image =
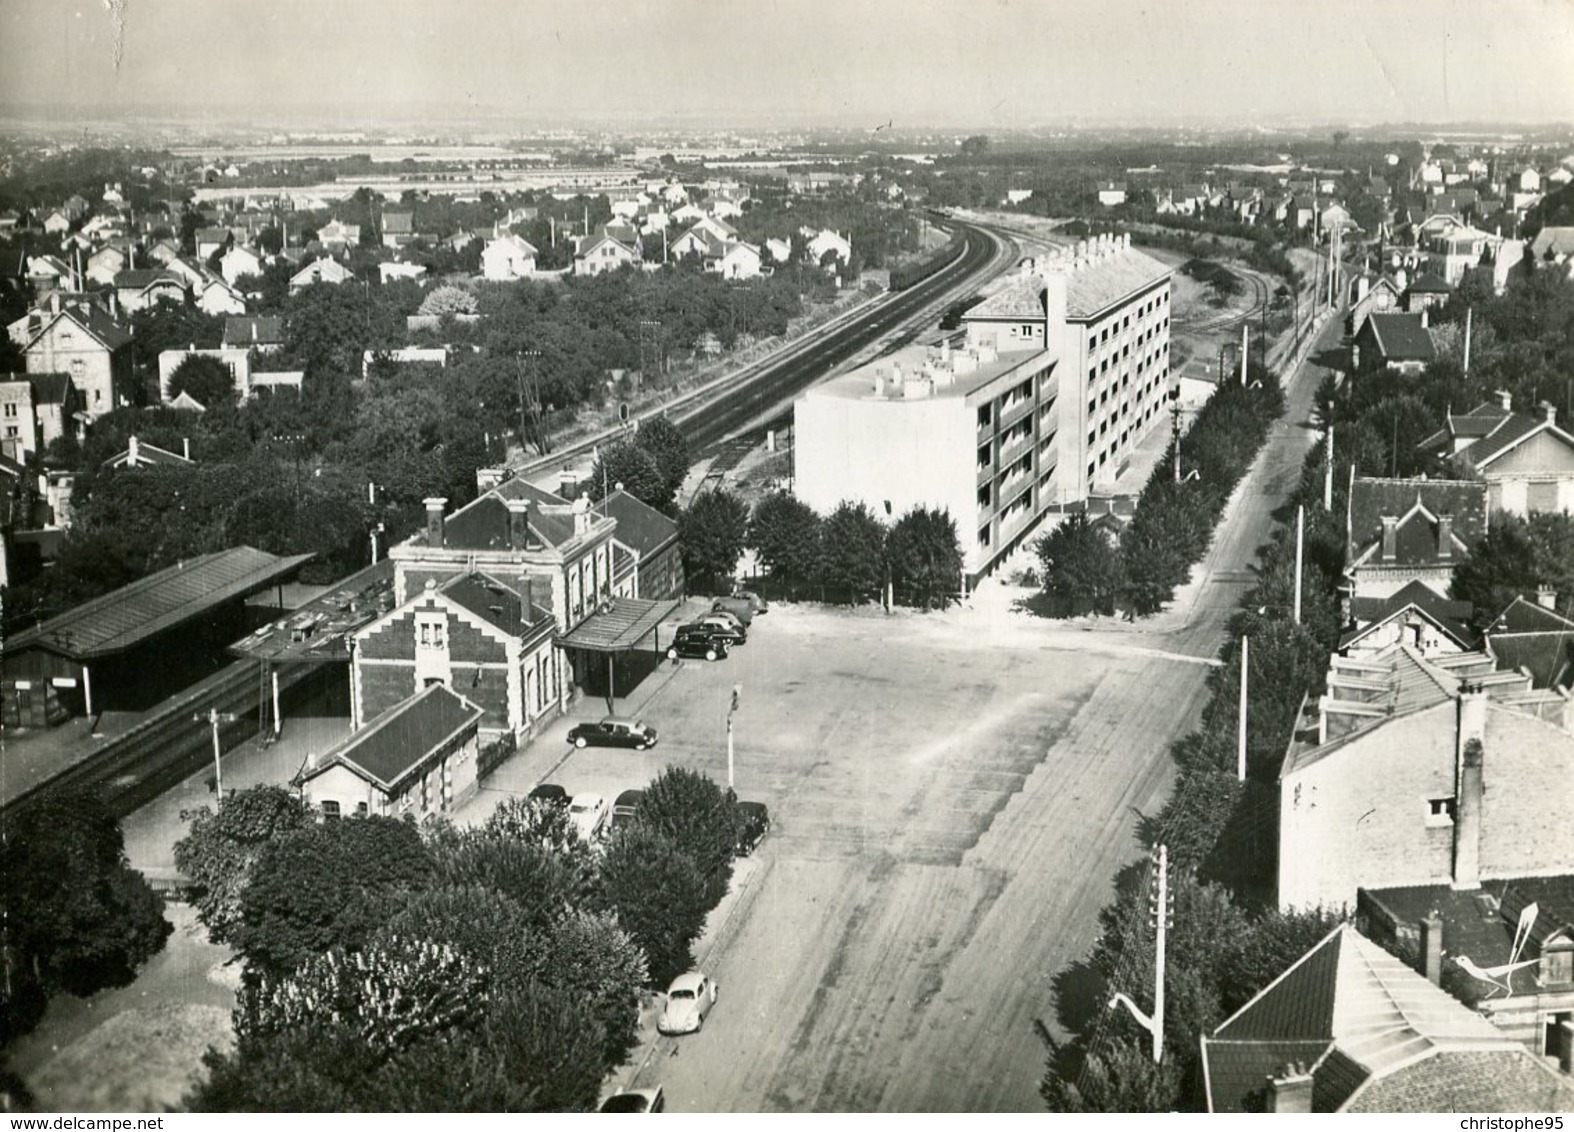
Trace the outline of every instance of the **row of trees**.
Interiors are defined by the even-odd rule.
[[[0,852],[0,1046],[35,1027],[52,995],[63,991],[83,997],[103,988],[128,984],[142,965],[161,950],[173,927],[163,917],[163,901],[127,863],[118,822],[94,793],[72,791],[50,793],[8,815]]]
[[[1283,393],[1278,381],[1255,363],[1249,368],[1250,385],[1224,384],[1210,398],[1179,442],[1180,482],[1174,477],[1175,453],[1173,442],[1138,498],[1135,516],[1116,541],[1080,514],[1072,517],[1038,541],[1035,547],[1043,567],[1043,587],[1054,606],[1064,612],[1097,609],[1108,611],[1121,599],[1142,615],[1158,611],[1206,552],[1222,510],[1266,438],[1269,427],[1283,410]]]
[[[954,521],[946,511],[917,506],[888,526],[864,504],[845,501],[824,518],[789,492],[774,492],[763,497],[751,511],[740,499],[722,489],[704,491],[680,517],[686,571],[692,584],[702,588],[728,585],[745,547],[755,550],[772,589],[789,600],[807,598],[858,603],[880,594],[889,583],[897,601],[925,608],[944,607],[961,589],[961,554]]]
[[[245,965],[233,1051],[206,1054],[206,1076],[187,1100],[198,1111],[533,1111],[590,1109],[606,1074],[622,1064],[636,1044],[643,994],[693,965],[692,946],[730,880],[736,837],[733,800],[705,776],[671,767],[651,783],[635,816],[620,821],[602,853],[581,841],[562,808],[536,801],[505,801],[480,828],[461,830],[439,820],[423,827],[380,816],[319,824],[295,794],[265,785],[234,795],[216,813],[202,808],[176,850],[176,862],[193,884],[194,906],[213,940],[233,946]]]

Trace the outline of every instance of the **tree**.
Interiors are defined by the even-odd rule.
[[[616,827],[601,863],[600,902],[647,955],[649,979],[660,987],[693,966],[692,945],[702,930],[709,907],[706,902],[706,881],[697,862],[672,838],[650,826],[632,823]]]
[[[987,151],[990,143],[988,136],[979,134],[967,137],[960,144],[960,154],[965,157],[979,157]]]
[[[193,813],[189,833],[173,846],[176,866],[191,883],[193,900],[199,920],[208,928],[209,936],[216,943],[231,943],[230,933],[239,922],[241,898],[261,849],[276,838],[313,824],[312,813],[297,795],[284,787],[263,784],[230,795],[216,813],[205,806]]]
[[[811,507],[788,492],[778,491],[765,496],[756,504],[749,526],[746,544],[756,550],[760,561],[773,579],[791,584],[807,584],[815,579],[819,566],[821,520]]]
[[[843,501],[821,524],[819,575],[825,585],[845,593],[849,601],[856,602],[877,591],[884,581],[884,529],[865,504]]]
[[[462,287],[450,284],[437,286],[425,296],[418,310],[418,315],[429,316],[456,315],[460,314],[473,315],[478,312],[478,302],[473,292]]]
[[[589,850],[570,818],[565,807],[544,799],[523,797],[509,797],[498,803],[483,825],[483,832],[490,837],[521,840],[560,856],[588,856]]]
[[[679,767],[668,767],[649,784],[635,814],[635,822],[656,830],[670,838],[696,863],[707,885],[707,911],[718,903],[727,890],[737,841],[734,800],[705,774]]]
[[[542,937],[539,961],[533,976],[544,986],[560,989],[585,1006],[601,1025],[603,1065],[609,1073],[622,1064],[638,1043],[640,995],[650,976],[645,953],[612,914],[572,910],[559,919]]]
[[[702,492],[680,516],[679,525],[686,575],[697,586],[713,587],[719,581],[729,583],[744,548],[749,518],[747,506],[735,496],[719,487]]]
[[[655,508],[665,508],[673,499],[666,480],[653,454],[635,444],[627,442],[617,442],[603,447],[591,471],[589,483],[585,485],[592,500],[598,501],[620,486],[630,495]]]
[[[533,925],[544,927],[572,908],[584,906],[594,885],[593,863],[583,844],[562,852],[516,837],[477,831],[460,833],[431,847],[438,882],[453,886],[477,886],[506,895],[523,909]]]
[[[8,813],[6,835],[0,846],[0,920],[6,927],[7,994],[0,998],[0,1035],[8,1038],[36,1024],[44,999],[61,989],[83,997],[101,988],[129,983],[138,968],[161,949],[172,929],[163,916],[163,901],[126,862],[120,828],[100,797],[91,791],[64,790],[47,794]]]
[[[263,845],[241,897],[240,921],[230,929],[230,939],[255,973],[281,977],[336,946],[352,950],[364,945],[410,892],[426,887],[433,873],[433,863],[414,825],[383,816],[313,825],[288,833]]]
[[[1558,594],[1567,609],[1574,598],[1574,517],[1559,513],[1534,513],[1527,519],[1511,514],[1495,515],[1490,530],[1472,549],[1469,557],[1456,564],[1450,594],[1455,600],[1470,601],[1475,607],[1476,621],[1484,625],[1509,605],[1517,595],[1532,595],[1545,585]]]
[[[665,416],[653,416],[641,423],[635,435],[635,443],[653,456],[666,486],[668,500],[675,498],[689,472],[691,456],[687,441],[680,429]]]
[[[912,600],[926,610],[938,602],[942,608],[961,587],[961,552],[954,521],[947,510],[914,507],[893,526],[886,538],[886,551],[894,587],[899,591],[905,590]]]
[[[1113,602],[1125,584],[1125,571],[1119,545],[1109,536],[1092,526],[1083,511],[1069,517],[1036,542],[1034,548],[1042,566],[1044,590],[1072,610],[1082,607],[1091,607],[1105,613],[1113,613]]]
[[[183,359],[170,376],[168,394],[171,399],[185,392],[206,408],[212,408],[222,403],[237,399],[238,395],[230,368],[219,359],[210,355],[192,354]]]

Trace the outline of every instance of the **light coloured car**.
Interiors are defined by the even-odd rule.
[[[583,793],[573,796],[569,806],[569,820],[584,841],[592,841],[602,833],[608,818],[608,806],[606,801],[601,795],[590,793]]]
[[[658,1023],[658,1032],[671,1035],[699,1032],[716,1000],[718,989],[715,983],[699,971],[689,971],[674,979],[668,990],[666,1004]]]

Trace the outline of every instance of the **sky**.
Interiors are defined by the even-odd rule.
[[[559,118],[634,124],[653,118],[735,124],[1023,127],[1087,123],[1418,122],[1465,121],[1574,122],[1574,0],[250,0],[0,0],[0,113],[27,106],[214,114],[242,109],[256,120],[302,108],[334,107],[369,119],[502,112],[546,125]]]

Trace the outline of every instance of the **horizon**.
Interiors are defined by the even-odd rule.
[[[306,117],[356,130],[469,120],[508,122],[525,128],[858,130],[890,122],[896,131],[1019,131],[1138,127],[1225,129],[1471,125],[1569,126],[1574,113],[1574,6],[1553,0],[1507,0],[1490,6],[1461,0],[1324,0],[1309,10],[1264,6],[1244,0],[1192,0],[1149,9],[1150,0],[977,5],[958,0],[783,1],[741,8],[711,0],[589,7],[567,0],[471,0],[438,13],[411,0],[282,0],[261,11],[231,0],[194,7],[167,0],[34,4],[0,0],[0,118],[138,120],[283,126]]]

